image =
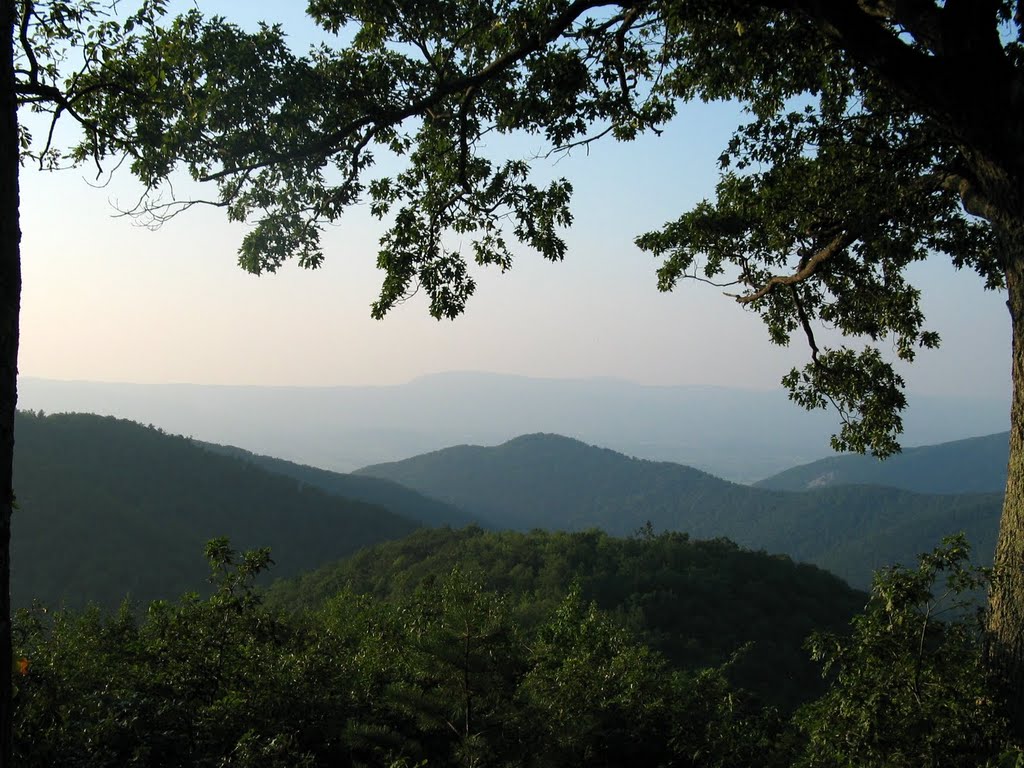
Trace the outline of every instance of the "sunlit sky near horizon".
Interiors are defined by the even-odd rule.
[[[575,185],[574,225],[566,234],[570,250],[564,263],[550,264],[524,249],[510,273],[477,270],[478,289],[462,319],[440,323],[428,317],[424,300],[416,296],[379,323],[368,316],[382,276],[374,267],[380,226],[363,207],[353,210],[325,234],[326,265],[309,272],[290,264],[275,275],[255,277],[238,269],[235,253],[245,228],[227,223],[221,210],[193,209],[153,232],[114,216],[113,200],[125,206],[139,190],[128,178],[119,178],[107,188],[92,188],[89,168],[50,175],[27,169],[21,174],[24,282],[20,370],[25,376],[104,381],[287,385],[390,384],[445,370],[477,370],[556,378],[610,376],[648,384],[708,384],[764,389],[776,387],[782,374],[807,358],[800,343],[784,350],[770,345],[760,320],[708,285],[684,284],[668,295],[655,290],[655,261],[632,245],[636,235],[659,226],[714,191],[717,157],[741,116],[733,104],[687,105],[663,135],[628,144],[604,142],[557,162],[540,161],[539,174],[568,177]],[[941,350],[923,352],[906,376],[911,391],[926,394],[972,394],[1002,398],[1009,394],[1009,331],[1003,295],[982,290],[981,280],[937,260],[914,268],[931,324],[944,337]],[[198,2],[202,9],[251,25],[257,17],[283,23],[300,50],[318,35],[307,20],[285,3],[221,2]],[[545,150],[539,138],[510,141],[509,147],[526,155]]]

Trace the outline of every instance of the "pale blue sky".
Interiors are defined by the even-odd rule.
[[[717,158],[739,116],[733,105],[687,106],[661,138],[649,137],[633,144],[602,143],[539,172],[569,177],[577,188],[567,261],[552,265],[525,251],[510,273],[478,271],[478,290],[465,316],[452,323],[431,320],[417,297],[378,323],[368,317],[381,278],[373,266],[380,226],[358,208],[325,235],[327,265],[311,273],[290,265],[277,274],[256,278],[237,268],[234,254],[245,228],[227,224],[219,210],[192,210],[154,233],[112,216],[111,199],[129,200],[137,189],[125,179],[103,190],[88,186],[88,169],[47,175],[26,169],[22,177],[24,288],[20,370],[28,376],[109,381],[314,385],[399,383],[426,373],[448,370],[482,370],[545,377],[613,376],[644,383],[721,385],[773,389],[788,368],[805,360],[804,348],[780,349],[769,345],[759,320],[710,287],[693,283],[664,296],[655,290],[655,262],[632,245],[634,235],[656,227],[713,191]],[[912,391],[931,394],[975,393],[1004,398],[1009,390],[1009,329],[1002,295],[983,292],[980,280],[937,261],[915,269],[932,326],[944,337],[943,349],[924,353],[907,376]],[[259,17],[284,22],[301,48],[317,35],[296,11],[303,3],[199,2],[201,8],[249,24]],[[543,148],[527,139],[513,145],[526,153]]]

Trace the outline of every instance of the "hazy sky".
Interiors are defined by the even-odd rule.
[[[716,159],[740,116],[732,105],[688,106],[662,136],[628,144],[605,143],[539,170],[544,175],[565,175],[575,184],[575,224],[567,234],[569,253],[564,263],[552,264],[525,250],[509,274],[477,270],[478,288],[465,316],[454,322],[432,321],[418,296],[378,323],[368,314],[381,278],[374,265],[380,227],[364,209],[355,209],[325,235],[326,265],[315,272],[289,265],[276,275],[255,278],[236,267],[236,250],[245,228],[227,224],[220,210],[191,210],[154,233],[113,216],[112,199],[127,203],[138,190],[128,179],[99,190],[88,185],[89,169],[44,175],[27,168],[21,177],[24,281],[20,371],[28,376],[111,381],[313,385],[399,383],[426,373],[448,370],[482,370],[545,377],[613,376],[644,383],[707,384],[771,389],[791,366],[805,362],[804,348],[772,348],[758,319],[709,286],[687,283],[668,295],[655,291],[655,261],[632,245],[633,237],[663,223],[714,191]],[[931,325],[945,340],[941,350],[923,353],[907,377],[912,391],[931,394],[976,393],[1004,398],[1009,390],[1009,331],[1003,295],[983,292],[980,279],[935,261],[915,269]],[[287,15],[280,7],[303,4],[224,1],[198,5],[249,25],[257,16],[284,22],[301,48],[316,34],[299,15]],[[513,146],[526,154],[544,148],[529,138]]]

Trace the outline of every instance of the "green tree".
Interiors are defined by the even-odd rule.
[[[18,176],[23,161],[35,161],[43,168],[54,169],[88,161],[100,162],[116,145],[118,152],[131,149],[131,141],[117,141],[118,126],[88,106],[101,93],[117,92],[124,105],[152,98],[162,83],[131,69],[141,39],[156,36],[156,22],[164,12],[165,0],[140,0],[136,12],[117,12],[116,3],[97,0],[0,0],[0,245],[0,660],[0,767],[11,764],[11,713],[10,522],[14,501],[12,477],[21,280]],[[65,152],[54,144],[54,126],[62,116],[79,123],[83,139]],[[36,143],[25,125],[19,123],[18,112],[23,106],[39,114],[44,136]]]
[[[572,766],[637,764],[652,765],[670,764],[673,753],[671,726],[675,719],[673,674],[662,658],[637,642],[592,604],[588,605],[581,598],[579,584],[574,584],[563,602],[539,630],[532,648],[533,665],[523,683],[523,698],[532,711],[532,720],[543,730],[541,740],[550,765]]]
[[[526,642],[515,622],[507,600],[493,591],[485,590],[480,577],[457,569],[416,591],[402,610],[405,657],[408,673],[404,686],[404,703],[399,698],[400,688],[394,690],[396,706],[407,710],[418,724],[419,738],[427,749],[426,758],[442,756],[450,765],[473,766],[521,762],[525,757],[517,746],[520,729],[513,704],[515,687],[523,672]]]
[[[809,739],[799,764],[817,768],[851,766],[898,768],[902,766],[978,766],[995,764],[1007,740],[1006,723],[993,696],[990,678],[984,663],[984,630],[976,609],[976,595],[988,585],[989,573],[969,566],[969,550],[962,536],[948,538],[934,552],[920,556],[917,569],[895,567],[877,572],[870,600],[863,613],[854,618],[852,635],[816,634],[809,643],[813,655],[833,679],[827,694],[798,713],[796,720]]]
[[[757,709],[743,694],[730,686],[725,673],[727,665],[693,672],[673,671],[662,656],[639,642],[609,615],[582,600],[578,583],[573,585],[566,596],[537,630],[530,644],[530,667],[518,691],[518,705],[536,743],[531,752],[540,766],[611,766],[631,764],[650,766],[703,766],[721,768],[785,765],[787,755],[774,744],[783,727],[773,708]]]
[[[324,750],[313,725],[327,717],[343,722],[348,712],[336,705],[339,674],[348,671],[338,662],[328,675],[322,662],[310,676],[304,662],[319,655],[311,634],[263,609],[252,579],[271,563],[264,549],[237,555],[224,539],[212,541],[206,548],[216,592],[206,601],[191,593],[174,603],[154,602],[144,611],[127,604],[111,615],[94,606],[83,611],[22,611],[15,617],[17,652],[24,662],[16,677],[14,758],[19,766],[158,766],[165,765],[280,766],[307,765],[309,748]]]
[[[353,31],[346,48],[319,47],[302,57],[286,51],[281,31],[269,28],[249,37],[220,19],[184,18],[148,49],[140,66],[175,84],[172,95],[146,110],[110,91],[95,106],[137,136],[133,169],[155,187],[181,162],[194,179],[214,182],[230,217],[254,222],[240,248],[240,263],[251,272],[272,272],[290,257],[311,268],[322,262],[319,227],[362,198],[386,224],[377,259],[385,278],[372,314],[381,316],[416,287],[424,290],[435,318],[458,316],[475,287],[469,262],[509,269],[512,237],[554,260],[566,254],[560,229],[571,222],[569,182],[535,185],[525,160],[492,160],[480,148],[488,132],[526,131],[565,151],[607,135],[626,141],[667,123],[682,100],[737,99],[750,116],[725,145],[716,196],[636,242],[662,259],[658,287],[668,291],[687,278],[733,286],[737,303],[761,315],[775,344],[806,337],[812,361],[783,378],[795,401],[808,408],[836,407],[842,420],[833,445],[887,455],[898,449],[904,383],[880,349],[883,341],[901,361],[912,361],[919,348],[937,346],[905,268],[922,259],[944,257],[979,274],[991,289],[1006,289],[1013,333],[1010,471],[995,564],[1004,573],[991,597],[992,660],[1006,680],[1015,709],[1024,713],[1024,343],[1024,67],[1021,50],[1024,6],[1013,0],[444,0],[418,1],[311,0],[308,11],[328,32]],[[822,322],[867,345],[860,348],[819,346],[814,330]],[[388,152],[406,161],[392,176],[374,174],[374,152]],[[184,201],[149,206],[158,219],[190,204]],[[259,64],[249,76],[236,62]]]

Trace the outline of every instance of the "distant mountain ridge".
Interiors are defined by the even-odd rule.
[[[124,420],[87,414],[40,415],[21,411],[16,420],[15,488],[18,506],[12,525],[12,593],[14,606],[26,606],[36,597],[52,605],[64,601],[77,606],[92,601],[114,606],[128,594],[142,601],[180,596],[183,592],[202,589],[208,576],[201,549],[209,538],[227,535],[236,549],[270,546],[276,564],[272,574],[283,578],[350,554],[367,545],[404,536],[421,525],[376,505],[339,498],[310,485],[262,469],[249,461],[212,453],[187,438],[174,436]]]
[[[887,486],[922,493],[954,494],[959,493],[1002,493],[1006,486],[1009,432],[995,434],[932,445],[906,448],[901,453],[882,461],[870,456],[847,454],[832,456],[787,470],[755,483],[755,487],[778,490],[801,491],[833,486],[859,484]]]
[[[494,528],[578,530],[599,527],[614,535],[631,535],[649,520],[657,530],[679,530],[703,539],[726,536],[743,545],[812,562],[864,587],[874,567],[911,560],[949,533],[965,529],[983,561],[991,555],[1000,509],[1001,494],[927,495],[880,487],[833,487],[810,492],[783,492],[737,485],[684,465],[638,459],[553,434],[525,435],[491,449],[462,445],[389,464],[367,467],[357,476],[341,475],[221,446],[211,446],[119,419],[81,414],[42,415],[20,412],[17,424],[16,488],[20,508],[14,519],[14,603],[24,606],[30,599],[115,602],[128,592],[137,598],[170,597],[203,585],[202,543],[214,536],[229,535],[236,547],[272,546],[278,576],[287,576],[345,556],[364,546],[408,534],[421,523],[461,525],[474,519]],[[350,492],[362,501],[339,497]]]
[[[982,561],[992,556],[1001,504],[1001,494],[928,495],[881,487],[840,487],[800,493],[769,490],[735,484],[683,465],[637,459],[555,434],[525,435],[495,447],[458,446],[401,461],[366,467],[357,473],[389,479],[448,502],[501,527],[523,530],[538,528],[574,531],[597,526],[613,535],[631,535],[649,520],[656,530],[682,530],[698,538],[729,537],[741,545],[786,554],[831,570],[859,587],[869,583],[873,569],[896,562],[911,563],[920,552],[930,550],[941,537],[964,529]]]
[[[760,391],[710,386],[656,386],[611,379],[546,379],[474,372],[451,372],[422,377],[404,384],[389,386],[283,387],[73,382],[20,377],[19,402],[23,408],[53,412],[77,411],[112,415],[158,426],[171,432],[340,472],[399,459],[462,443],[496,445],[525,433],[554,432],[647,459],[687,464],[739,482],[753,482],[828,454],[828,436],[838,428],[837,415],[824,411],[807,412],[789,402],[784,390]],[[1009,399],[925,396],[910,392],[904,422],[907,445],[933,443],[1008,429]]]

